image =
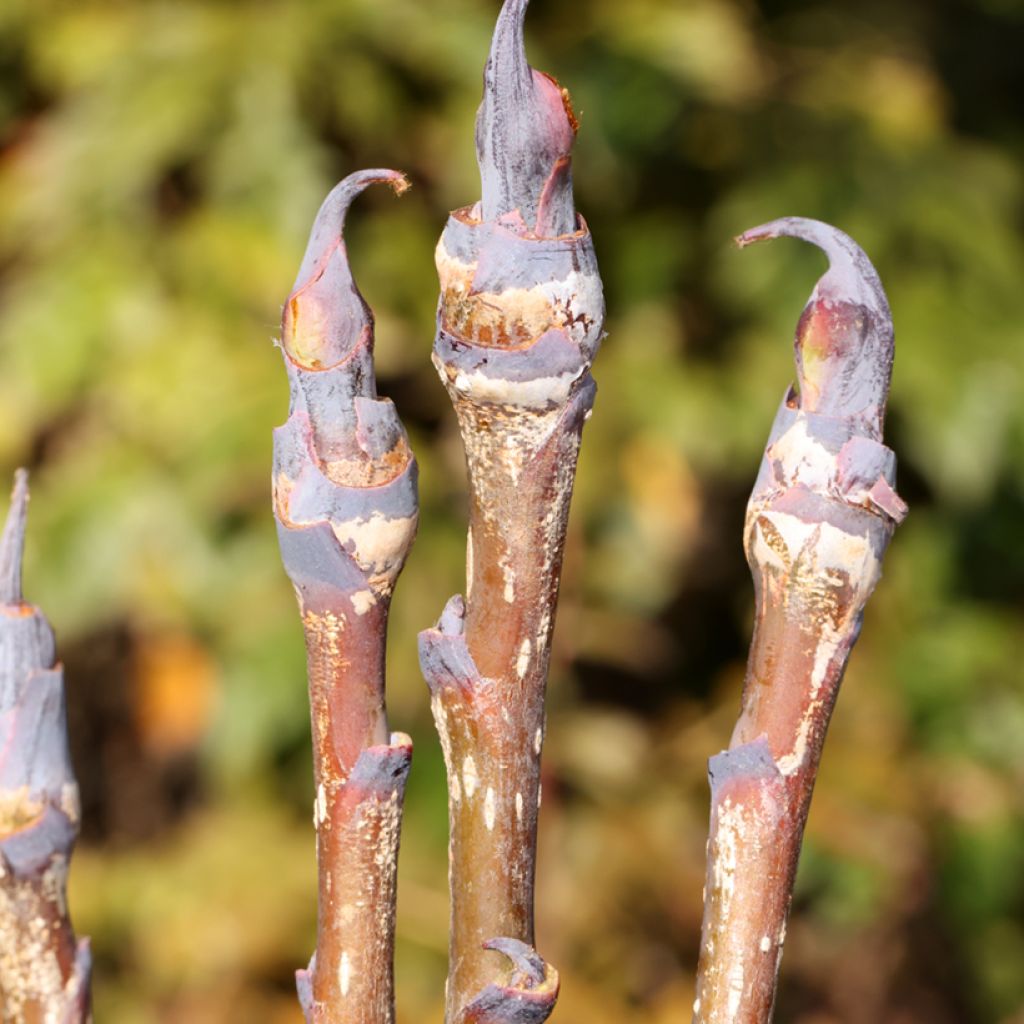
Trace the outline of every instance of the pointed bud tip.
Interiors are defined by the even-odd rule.
[[[739,249],[743,249],[757,242],[767,240],[778,237],[777,233],[770,231],[770,225],[764,225],[750,229],[734,237],[733,241]]]
[[[342,240],[347,213],[354,199],[372,184],[379,183],[387,184],[398,196],[402,195],[412,186],[405,173],[380,167],[353,172],[340,181],[328,194],[317,213],[309,238],[305,255],[294,286],[293,293],[301,288],[323,263]]]
[[[869,435],[880,438],[890,383],[893,358],[893,334],[891,313],[878,273],[860,246],[846,233],[826,223],[803,217],[784,217],[745,231],[734,240],[740,249],[759,241],[785,236],[809,242],[825,252],[830,268],[819,278],[798,324],[795,349],[800,389],[800,407],[806,411],[858,421]]]
[[[291,361],[308,369],[326,369],[347,358],[365,330],[372,329],[372,317],[353,280],[344,243],[345,220],[352,202],[372,183],[387,184],[399,197],[412,186],[403,172],[379,168],[354,172],[337,184],[322,203],[311,230],[304,257],[291,292],[283,309],[281,347]]]
[[[533,69],[527,61],[523,34],[527,0],[506,0],[498,17],[484,74],[484,96],[477,116],[477,156],[481,174],[481,205],[484,220],[493,221],[517,212],[526,230],[544,236],[572,233],[576,227],[571,175],[560,164],[569,158],[579,125],[567,92],[551,75]]]
[[[380,179],[384,183],[388,184],[392,189],[396,196],[400,196],[406,193],[412,186],[410,179],[403,172],[397,171],[388,171],[386,176]]]
[[[27,508],[29,496],[27,471],[19,468],[15,474],[11,502],[2,535],[0,535],[0,604],[11,605],[20,605],[23,601],[21,573],[27,521]]]
[[[537,988],[543,984],[548,972],[548,967],[534,948],[518,939],[506,937],[498,937],[482,942],[483,949],[500,953],[510,961],[514,971],[513,986],[528,990]]]

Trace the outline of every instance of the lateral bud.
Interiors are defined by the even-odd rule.
[[[560,982],[557,970],[543,960],[531,946],[513,938],[496,938],[484,943],[484,948],[500,953],[507,958],[510,970],[507,982],[490,984],[467,1006],[458,1024],[541,1024],[550,1016],[558,996]]]

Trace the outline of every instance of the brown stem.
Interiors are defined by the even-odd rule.
[[[447,1024],[543,1021],[557,996],[557,974],[534,953],[533,895],[545,692],[568,511],[583,425],[596,391],[588,368],[602,336],[603,298],[590,233],[573,208],[569,150],[577,128],[564,90],[526,63],[522,37],[526,0],[507,0],[499,17],[485,76],[485,91],[476,126],[483,200],[451,215],[436,253],[441,290],[434,363],[455,407],[466,453],[471,501],[467,558],[467,596],[450,600],[436,628],[421,633],[421,661],[446,759],[449,784],[451,919]]]
[[[291,394],[290,418],[275,433],[274,502],[282,559],[298,596],[306,641],[313,748],[319,886],[317,947],[308,970],[297,972],[299,995],[308,1020],[325,1024],[391,1024],[394,1018],[393,961],[397,861],[402,803],[412,750],[408,736],[388,731],[384,700],[386,628],[392,590],[415,534],[417,518],[416,465],[391,402],[377,399],[372,359],[373,321],[351,277],[341,233],[350,201],[371,182],[386,181],[400,193],[407,185],[398,172],[377,170],[350,175],[330,194],[318,214],[296,285],[285,307],[282,341]]]
[[[80,814],[78,792],[68,752],[62,669],[56,664],[53,633],[40,610],[22,600],[21,569],[28,497],[27,474],[19,470],[6,526],[0,539],[0,1013],[9,1024],[78,1024],[91,1020],[90,999],[91,957],[87,938],[77,942],[67,910],[66,887],[69,860],[78,831]]]
[[[907,509],[895,493],[895,457],[880,441],[892,361],[892,325],[887,302],[872,265],[849,237],[819,222],[788,218],[741,235],[740,244],[784,234],[818,243],[830,255],[830,270],[818,283],[798,326],[796,350],[801,393],[789,392],[779,410],[747,511],[744,543],[755,586],[755,625],[740,715],[728,750],[710,760],[712,804],[702,943],[694,1024],[766,1024],[771,1018],[788,913],[806,819],[825,735],[848,658],[860,630],[864,608],[879,577],[884,550]]]
[[[432,705],[448,766],[450,799],[451,917],[448,1021],[459,1021],[482,992],[500,977],[500,961],[485,951],[491,939],[508,938],[534,945],[533,898],[545,692],[567,514],[583,420],[593,396],[593,384],[578,391],[569,407],[554,414],[549,433],[537,447],[516,449],[524,464],[514,476],[492,460],[511,451],[505,440],[523,441],[507,422],[501,433],[484,427],[471,408],[461,417],[469,453],[471,494],[468,608],[458,596],[450,601],[437,628],[421,635],[421,662],[432,691]]]

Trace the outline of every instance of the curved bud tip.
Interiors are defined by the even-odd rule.
[[[543,984],[549,969],[544,961],[531,946],[517,939],[505,937],[491,939],[483,943],[483,948],[500,953],[510,961],[513,973],[509,983],[512,987],[527,990],[535,989]]]
[[[27,508],[29,496],[27,471],[19,468],[15,474],[11,502],[2,535],[0,535],[0,605],[19,605],[23,603],[22,582],[22,565],[27,519]]]
[[[801,409],[821,415],[858,421],[870,437],[880,440],[891,377],[894,349],[893,327],[889,305],[877,273],[863,250],[846,233],[820,221],[790,216],[748,230],[735,239],[740,248],[759,241],[785,236],[804,240],[822,248],[829,260],[829,269],[817,283],[798,323],[795,344]]]
[[[337,184],[324,201],[315,219],[293,290],[285,305],[282,321],[282,344],[290,359],[308,369],[325,369],[343,361],[358,341],[363,331],[372,327],[372,316],[352,278],[343,237],[346,215],[353,200],[372,183],[388,184],[397,195],[403,194],[411,185],[402,172],[386,169],[371,169],[353,173]]]
[[[528,231],[549,238],[577,230],[570,169],[570,154],[578,125],[567,93],[552,77],[531,68],[525,56],[523,29],[528,0],[505,0],[497,21],[484,77],[484,97],[477,116],[476,141],[482,188],[482,214],[484,221],[494,221],[518,211]]]

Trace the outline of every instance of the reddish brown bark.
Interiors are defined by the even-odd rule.
[[[412,747],[407,735],[389,733],[385,710],[385,640],[391,593],[415,533],[417,518],[416,466],[391,401],[377,398],[372,358],[373,320],[351,277],[342,235],[345,216],[351,200],[371,182],[384,181],[401,193],[407,184],[395,171],[374,170],[350,175],[330,194],[318,214],[296,285],[284,309],[282,344],[292,401],[287,422],[275,432],[274,504],[283,563],[296,589],[305,633],[312,723],[319,888],[317,944],[309,969],[298,973],[299,996],[308,1020],[328,1024],[390,1024],[394,1019],[393,958],[397,859],[402,804]]]
[[[798,326],[796,344],[799,394],[790,390],[779,410],[747,511],[744,543],[755,584],[755,625],[740,715],[728,750],[710,760],[712,805],[701,956],[693,1021],[697,1024],[766,1024],[771,1018],[793,882],[822,746],[849,654],[860,630],[864,608],[879,577],[884,550],[907,509],[895,493],[895,457],[880,441],[894,353],[891,318],[881,283],[866,256],[847,235],[819,222],[788,218],[745,233],[739,244],[788,234],[823,247],[831,268],[819,281]]]
[[[455,407],[466,452],[470,493],[466,599],[451,599],[436,628],[421,634],[421,661],[446,759],[449,783],[451,916],[447,1023],[542,1021],[551,1012],[557,992],[557,974],[534,953],[534,874],[545,691],[568,511],[583,425],[596,391],[588,368],[602,336],[604,306],[591,237],[573,205],[569,154],[576,127],[564,90],[526,63],[522,37],[526,0],[507,0],[498,19],[476,127],[483,200],[452,214],[436,252],[441,289],[434,363]]]
[[[78,1024],[91,1020],[90,1001],[91,957],[87,938],[77,942],[67,909],[66,888],[69,860],[78,831],[80,814],[78,789],[70,761],[65,720],[63,672],[56,660],[53,632],[40,610],[24,601],[20,582],[28,498],[27,475],[19,470],[10,509],[0,543],[0,1017],[11,1024]]]

